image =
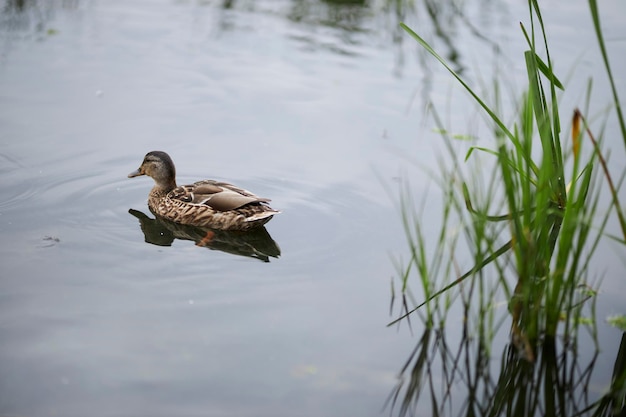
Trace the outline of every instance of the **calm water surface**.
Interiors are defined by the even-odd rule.
[[[443,71],[396,28],[401,18],[418,26],[473,81],[489,78],[495,62],[492,48],[496,40],[506,51],[500,58],[501,71],[513,80],[524,75],[518,53],[524,46],[516,23],[528,16],[517,2],[469,2],[462,16],[441,8],[439,23],[425,16],[422,9],[396,11],[379,2],[266,1],[216,2],[186,1],[4,1],[0,23],[0,263],[0,415],[41,416],[316,416],[378,415],[415,340],[408,332],[388,329],[390,282],[395,272],[390,256],[405,253],[403,232],[393,199],[397,177],[409,176],[418,195],[427,188],[428,178],[414,166],[436,167],[432,144],[438,139],[424,115],[425,99],[432,100],[461,134],[476,128],[477,114]],[[149,243],[131,209],[150,215],[145,202],[152,183],[149,178],[126,179],[127,174],[138,167],[146,151],[165,150],[174,158],[181,183],[207,178],[228,180],[273,200],[272,206],[284,211],[267,225],[267,231],[280,247],[281,256],[264,261],[195,245],[193,241],[175,238],[169,247]],[[546,10],[564,72],[579,59],[578,82],[599,70],[585,51],[594,47],[584,2],[566,10]],[[599,316],[623,311],[623,263],[615,262],[616,250],[597,275],[604,274],[607,292]],[[616,1],[608,3],[607,35],[619,38],[610,47],[624,47],[616,13],[626,10]],[[601,328],[607,356],[598,384],[608,375],[619,335],[612,329]],[[445,28],[447,36],[435,35],[438,24]],[[606,106],[606,94],[593,99]]]

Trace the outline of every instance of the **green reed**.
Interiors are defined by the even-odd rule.
[[[568,327],[577,323],[578,290],[585,282],[586,267],[600,234],[589,235],[595,220],[599,194],[593,189],[594,168],[597,164],[597,152],[591,152],[583,162],[580,147],[576,150],[573,164],[567,173],[557,92],[564,87],[553,71],[541,14],[536,1],[531,1],[531,28],[521,27],[529,47],[524,56],[528,79],[528,90],[522,99],[519,121],[511,127],[506,126],[495,108],[491,106],[477,93],[415,32],[403,25],[404,29],[444,66],[470,94],[493,122],[495,144],[493,148],[471,148],[466,159],[472,159],[476,151],[494,158],[496,168],[486,194],[480,195],[475,192],[480,186],[475,179],[468,181],[456,170],[447,174],[442,182],[447,200],[445,214],[454,206],[470,238],[470,246],[474,252],[475,266],[438,291],[423,283],[426,300],[406,313],[428,306],[436,298],[468,278],[484,275],[486,266],[491,264],[509,297],[515,326],[525,341],[531,342],[541,335],[556,336],[559,322]],[[436,264],[431,272],[425,268],[423,236],[419,234],[419,220],[409,224],[406,208],[404,214],[405,230],[415,226],[415,237],[408,234],[413,260],[423,282],[433,282],[439,269]],[[439,252],[450,244],[444,240],[448,227],[446,214],[437,248]],[[498,198],[499,191],[505,213],[490,212]],[[546,57],[545,62],[538,53],[540,40]],[[534,146],[541,146],[541,152],[535,152]],[[449,146],[451,157],[455,157],[453,148]],[[463,205],[459,200],[458,193],[462,193]],[[402,282],[407,285],[406,272]],[[509,237],[501,242],[503,234]]]
[[[595,136],[584,115],[589,113],[590,81],[582,111],[577,109],[571,118],[560,115],[558,95],[565,88],[555,73],[538,0],[529,0],[530,27],[520,26],[528,46],[523,57],[526,67],[527,89],[519,100],[517,120],[508,127],[500,114],[497,81],[492,88],[495,106],[475,90],[419,35],[402,23],[402,28],[447,69],[486,114],[493,133],[493,146],[471,146],[461,165],[455,140],[447,133],[435,108],[429,109],[445,143],[439,171],[429,173],[442,194],[443,206],[440,231],[435,239],[426,235],[422,221],[423,206],[418,210],[407,181],[402,183],[399,203],[409,250],[409,262],[395,262],[401,282],[400,316],[389,324],[397,324],[417,314],[425,327],[421,340],[401,370],[402,377],[388,400],[403,416],[415,408],[435,364],[440,365],[443,394],[439,399],[430,384],[432,415],[445,414],[455,380],[467,385],[465,408],[468,415],[579,415],[590,412],[596,415],[608,415],[626,407],[626,333],[622,340],[608,393],[590,404],[586,398],[595,357],[581,366],[578,355],[579,331],[586,328],[589,340],[597,347],[595,301],[597,283],[589,283],[589,264],[603,235],[626,244],[626,222],[618,194],[624,176],[615,184],[608,169],[601,137]],[[606,50],[595,0],[589,3],[626,150],[626,130]],[[496,336],[503,329],[511,334],[508,346],[502,354],[497,382],[488,374]],[[452,317],[462,317],[462,342],[456,350],[446,341],[445,322]],[[616,213],[623,237],[607,233],[606,226],[612,211]],[[605,208],[600,198],[603,181],[607,181],[612,206]],[[417,300],[410,288],[416,275],[423,300]],[[469,253],[471,267],[464,270],[460,266]],[[612,318],[612,323],[624,322],[624,315]],[[392,285],[392,308],[398,298]]]

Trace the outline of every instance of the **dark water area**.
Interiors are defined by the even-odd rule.
[[[456,132],[489,137],[478,113],[446,73],[397,27],[400,20],[416,27],[476,86],[497,71],[518,86],[526,73],[520,55],[524,46],[518,23],[529,15],[524,4],[473,0],[459,9],[443,2],[433,11],[419,2],[402,5],[381,1],[0,1],[0,416],[373,416],[389,413],[383,406],[417,337],[407,329],[387,328],[394,263],[408,253],[396,200],[398,179],[408,177],[417,195],[439,196],[422,168],[437,170],[437,134],[424,109],[430,100]],[[266,225],[267,236],[258,237],[269,256],[254,256],[231,249],[241,240],[208,247],[192,232],[157,224],[145,204],[152,180],[126,177],[150,150],[166,150],[176,162],[179,184],[207,178],[229,181],[270,199],[281,213]],[[598,110],[610,102],[594,50],[595,41],[584,1],[561,10],[555,5],[544,5],[558,66],[565,74],[576,64],[570,83],[584,83],[593,74]],[[607,245],[594,276],[603,277],[598,317],[625,312],[624,253]],[[617,0],[602,5],[610,50],[624,49],[623,5]],[[620,333],[600,321],[602,351],[595,393],[610,374]],[[439,208],[431,206],[427,231],[436,237]],[[563,97],[580,107],[581,89]],[[615,53],[615,68],[626,68],[623,56]],[[610,162],[623,170],[622,158]],[[618,87],[626,94],[622,76]]]

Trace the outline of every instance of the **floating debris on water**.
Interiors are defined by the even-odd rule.
[[[44,242],[39,246],[42,247],[50,247],[54,246],[58,243],[60,243],[60,238],[46,235],[42,238],[42,242]]]

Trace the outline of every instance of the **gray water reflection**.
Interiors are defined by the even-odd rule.
[[[399,220],[389,194],[394,194],[394,178],[405,173],[413,177],[417,194],[427,190],[425,175],[410,163],[436,168],[432,145],[438,137],[420,117],[427,101],[450,108],[450,119],[462,132],[475,117],[462,97],[447,102],[448,76],[429,63],[396,26],[400,20],[418,26],[471,78],[470,63],[475,60],[487,74],[492,69],[490,39],[515,40],[520,11],[514,4],[470,1],[462,12],[438,2],[434,15],[423,11],[435,4],[416,2],[220,1],[33,1],[2,2],[0,88],[0,247],[2,270],[0,281],[0,414],[37,416],[164,415],[310,416],[379,415],[387,395],[395,385],[398,367],[415,344],[409,332],[391,333],[386,328],[390,279],[395,272],[388,254],[406,254]],[[220,251],[208,251],[177,238],[168,246],[150,245],[128,207],[147,212],[145,186],[125,178],[146,149],[166,148],[176,159],[182,181],[208,178],[224,179],[269,196],[283,213],[268,225],[268,233],[280,244],[281,258],[269,263]],[[609,283],[612,294],[621,294],[619,284]],[[481,28],[479,40],[471,27]],[[524,71],[511,65],[509,73]]]

